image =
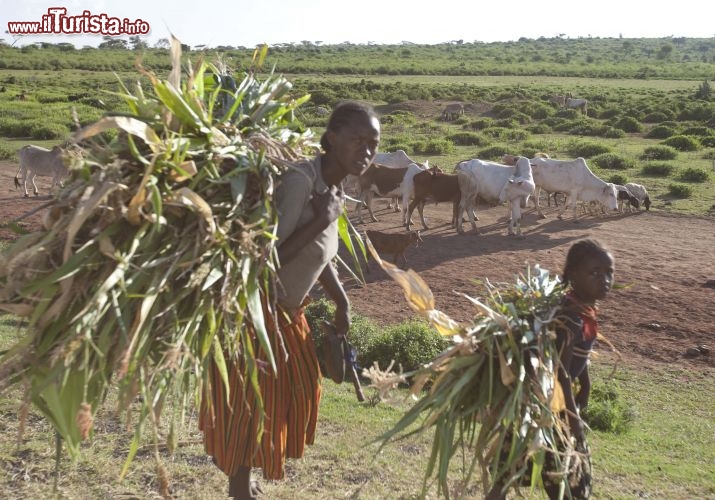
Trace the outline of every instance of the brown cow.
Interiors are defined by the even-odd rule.
[[[457,174],[447,174],[426,170],[415,175],[413,180],[414,186],[414,197],[409,206],[405,223],[407,231],[410,229],[411,217],[414,208],[417,206],[424,229],[429,229],[424,219],[423,210],[424,206],[427,201],[433,201],[436,203],[450,201],[453,203],[453,210],[452,227],[456,227],[457,214],[461,197]]]

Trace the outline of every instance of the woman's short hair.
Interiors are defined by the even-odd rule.
[[[334,109],[328,121],[325,133],[321,137],[320,143],[324,151],[329,152],[330,146],[326,136],[328,131],[338,132],[344,126],[351,123],[355,116],[364,116],[370,119],[373,118],[380,120],[374,109],[368,104],[356,101],[345,101],[338,104]]]

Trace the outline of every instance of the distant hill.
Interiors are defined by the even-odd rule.
[[[325,45],[306,42],[299,44],[282,44],[270,47],[264,68],[275,68],[277,72],[293,74],[392,75],[460,75],[469,76],[492,75],[562,76],[596,78],[681,79],[690,80],[715,79],[715,38],[587,38],[569,39],[556,38],[522,39],[516,42],[468,43],[460,41],[435,45],[406,44],[390,45],[363,45],[351,44]],[[168,50],[164,48],[144,48],[136,51],[120,44],[100,48],[86,47],[78,50],[71,44],[41,44],[20,47],[0,45],[0,69],[40,70],[73,69],[96,71],[133,71],[138,55],[145,66],[157,69],[168,69]],[[224,46],[191,50],[185,45],[185,52],[195,60],[203,53],[211,60],[219,57],[234,71],[243,71],[250,66],[254,48]]]

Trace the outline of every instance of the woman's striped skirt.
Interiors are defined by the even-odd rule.
[[[320,382],[321,376],[314,343],[302,309],[290,316],[279,308],[278,317],[279,328],[275,327],[270,315],[266,315],[266,325],[277,367],[277,373],[273,372],[268,363],[259,361],[259,384],[265,411],[262,438],[257,440],[261,416],[253,386],[245,381],[246,367],[242,360],[228,366],[230,398],[227,404],[225,390],[218,370],[214,365],[210,371],[211,392],[202,402],[198,427],[203,431],[205,449],[220,469],[229,476],[234,475],[240,466],[263,468],[264,479],[283,479],[285,458],[299,458],[303,456],[305,445],[314,442],[321,388]],[[254,350],[257,360],[267,360],[265,353],[255,340]]]

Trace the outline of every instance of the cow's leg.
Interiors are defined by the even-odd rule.
[[[418,210],[423,227],[425,230],[429,229],[426,222],[424,217],[423,210],[425,205],[425,201],[421,201],[418,206]]]
[[[408,216],[407,212],[409,205],[410,202],[409,197],[409,193],[404,192],[402,193],[403,219],[403,224],[407,225],[407,216]],[[410,219],[410,224],[412,224],[412,222]]]
[[[33,187],[33,193],[36,197],[37,196],[39,195],[39,191],[37,186],[36,183],[36,174],[34,174],[31,176],[31,180]]]
[[[540,186],[536,186],[535,191],[533,198],[534,202],[534,205],[537,211],[538,217],[543,219],[546,218],[542,211],[541,210],[539,200],[541,191],[541,187]]]
[[[457,220],[458,222],[458,232],[462,234],[462,212],[465,211],[468,219],[472,227],[472,229],[476,234],[480,234],[476,224],[475,219],[478,220],[475,216],[476,212],[472,204],[472,200],[461,198],[459,205],[459,211]]]
[[[360,201],[357,203],[355,209],[357,213],[357,218],[359,223],[363,223],[362,214],[362,210],[363,202],[365,194],[361,191],[358,196]]]
[[[416,205],[417,205],[418,201],[417,199],[413,199],[409,204],[408,208],[406,212],[405,222],[406,230],[409,231],[410,229],[410,225],[413,223],[411,219],[411,216]]]
[[[366,199],[366,203],[369,214],[372,222],[378,222],[378,220],[374,215],[372,208],[372,201],[373,197],[370,193]]]

